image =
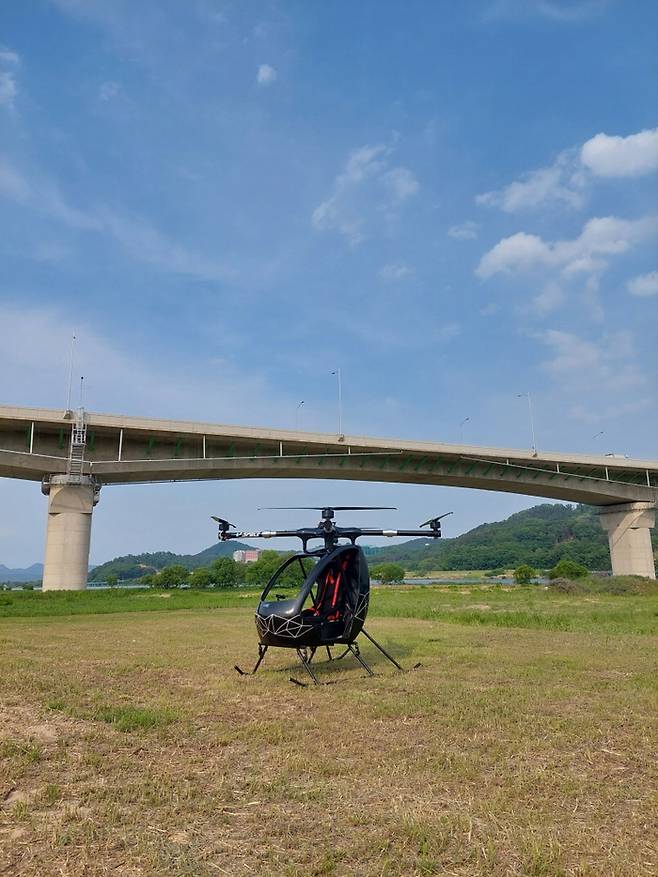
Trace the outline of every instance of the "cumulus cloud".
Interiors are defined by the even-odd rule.
[[[379,277],[384,281],[389,283],[402,280],[413,275],[414,271],[410,266],[402,263],[392,263],[384,266],[379,270]]]
[[[653,271],[644,275],[640,275],[632,279],[627,282],[627,288],[631,294],[640,297],[648,297],[658,295],[658,271]]]
[[[258,69],[257,74],[257,83],[262,86],[266,86],[272,84],[277,78],[278,74],[275,68],[268,64],[261,64]]]
[[[496,206],[509,213],[532,209],[545,203],[558,202],[573,208],[581,207],[583,200],[583,179],[574,166],[570,153],[566,152],[561,154],[552,166],[538,169],[522,175],[521,179],[512,183],[500,190],[488,192],[476,196],[476,203],[485,206]]]
[[[550,356],[542,364],[542,368],[559,384],[561,391],[577,393],[597,393],[602,395],[617,392],[626,392],[644,385],[645,379],[636,365],[632,333],[623,331],[606,334],[597,339],[586,339],[572,332],[551,329],[541,333],[537,337],[550,350]]]
[[[501,240],[483,256],[476,270],[478,276],[485,279],[499,273],[518,273],[545,268],[555,269],[569,275],[604,271],[608,263],[607,257],[624,253],[634,246],[654,235],[658,230],[658,217],[651,216],[636,220],[625,220],[610,216],[590,219],[585,225],[580,235],[575,239],[546,242],[537,235],[520,232]]]
[[[552,203],[575,209],[584,205],[588,188],[596,177],[631,177],[643,175],[658,169],[658,128],[623,137],[599,133],[577,148],[562,151],[551,165],[524,173],[520,178],[501,189],[476,195],[476,203],[482,206],[497,207],[508,213],[527,211]]]
[[[447,234],[452,238],[459,240],[473,240],[478,237],[479,223],[471,220],[468,220],[463,223],[451,226],[448,230]]]
[[[582,145],[580,156],[582,163],[595,175],[605,177],[620,177],[639,176],[658,169],[658,127],[624,137],[618,136],[610,136],[601,132]]]
[[[594,218],[585,223],[581,234],[571,240],[545,241],[537,235],[520,232],[501,240],[482,257],[475,273],[481,278],[488,279],[497,274],[523,276],[542,285],[541,291],[522,308],[523,312],[543,316],[556,310],[566,301],[568,287],[578,284],[580,299],[590,319],[601,322],[605,316],[599,296],[601,277],[608,268],[611,259],[627,252],[644,241],[658,234],[658,217],[650,216],[635,220],[625,220],[614,217]]]
[[[365,238],[368,219],[374,212],[389,220],[394,218],[400,205],[419,191],[419,183],[411,170],[402,166],[390,166],[392,148],[383,145],[361,147],[351,153],[343,170],[335,179],[332,194],[313,211],[311,222],[318,231],[336,231],[348,238],[352,245],[357,245]]]

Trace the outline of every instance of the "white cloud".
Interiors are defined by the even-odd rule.
[[[468,220],[463,223],[451,226],[448,230],[447,234],[452,238],[459,240],[472,240],[477,238],[480,224],[472,220]]]
[[[600,133],[585,142],[581,147],[562,151],[551,165],[524,173],[519,179],[501,189],[476,195],[476,204],[497,207],[508,213],[532,210],[550,203],[561,204],[574,209],[584,206],[587,191],[596,177],[630,177],[642,175],[658,169],[658,128],[623,137]]]
[[[627,288],[631,294],[640,297],[648,297],[658,295],[658,271],[653,271],[646,274],[635,277],[627,282]]]
[[[580,207],[583,202],[582,188],[584,180],[577,174],[570,152],[564,152],[558,157],[553,165],[526,173],[520,179],[497,191],[492,191],[476,196],[476,203],[480,205],[500,207],[503,211],[511,213],[532,209],[542,204],[553,202],[560,202],[572,208]]]
[[[495,0],[486,11],[484,16],[485,20],[494,19],[510,19],[515,20],[536,15],[555,22],[567,24],[586,20],[600,13],[608,4],[608,0]]]
[[[554,281],[548,281],[545,285],[541,292],[533,299],[532,304],[534,310],[539,316],[544,316],[560,307],[564,302],[566,297],[564,290],[561,285]]]
[[[551,261],[551,249],[542,239],[535,235],[523,232],[519,232],[509,237],[504,238],[482,257],[475,273],[485,280],[497,273],[527,270],[540,265],[548,265]]]
[[[18,92],[18,89],[14,72],[10,69],[0,69],[0,106],[4,106],[11,110],[14,108],[14,102]],[[20,57],[16,52],[6,47],[0,47],[0,66],[4,68],[14,68],[18,66],[20,62]]]
[[[169,239],[141,217],[130,216],[103,209],[97,213],[103,231],[107,232],[137,261],[152,265],[161,271],[190,276],[202,280],[225,280],[234,276],[234,272],[221,263],[190,250]]]
[[[17,88],[15,79],[12,73],[3,70],[0,74],[0,106],[5,106],[11,109],[14,105],[14,100],[17,94]]]
[[[520,232],[503,239],[483,256],[475,273],[484,280],[498,273],[516,273],[549,268],[568,274],[600,272],[607,268],[607,260],[603,257],[621,254],[658,232],[658,217],[647,217],[637,220],[626,220],[613,217],[602,217],[589,220],[578,237],[573,240],[560,240],[553,242],[546,242],[536,235]]]
[[[30,181],[6,160],[0,157],[0,195],[50,217],[73,229],[107,235],[115,241],[136,261],[152,265],[162,271],[191,276],[203,280],[223,280],[234,277],[234,272],[223,264],[186,248],[168,238],[143,218],[119,213],[104,207],[82,209],[70,204],[55,183],[45,178],[40,178]]]
[[[0,47],[0,63],[4,65],[11,66],[18,66],[20,62],[20,57],[16,52],[5,47]]]
[[[417,193],[419,189],[419,184],[413,173],[409,169],[402,167],[398,167],[386,172],[382,178],[384,183],[390,190],[396,200],[401,201]]]
[[[276,69],[268,64],[261,64],[258,69],[257,74],[257,84],[264,86],[269,85],[276,81],[278,75]]]
[[[394,218],[400,205],[419,191],[419,185],[414,173],[404,166],[390,167],[391,148],[384,145],[362,147],[351,153],[343,171],[335,179],[332,194],[313,211],[312,224],[319,231],[335,230],[346,236],[352,245],[358,245],[365,237],[368,217],[373,213],[378,213],[388,219]]]
[[[26,203],[31,194],[31,188],[24,178],[7,160],[0,156],[0,197],[5,197],[20,203]]]
[[[635,361],[633,337],[630,332],[622,331],[604,335],[596,340],[589,340],[570,332],[551,329],[536,336],[551,350],[551,357],[542,363],[542,367],[557,383],[562,391],[579,394],[594,394],[602,399],[612,393],[626,393],[644,385],[646,381]],[[626,397],[625,402],[633,401]]]
[[[433,334],[438,341],[448,341],[456,337],[461,334],[461,326],[455,322],[451,322],[437,328]]]
[[[392,263],[384,266],[379,270],[379,277],[386,282],[396,282],[413,275],[414,271],[410,266],[402,263]]]
[[[101,83],[98,92],[99,101],[106,102],[110,101],[119,94],[121,87],[116,81],[108,81]]]
[[[223,359],[221,368],[210,368],[210,356],[185,362],[172,350],[161,358],[140,354],[138,345],[121,345],[81,320],[52,307],[22,307],[0,301],[0,369],[11,397],[2,401],[55,407],[65,402],[66,379],[71,335],[76,334],[74,365],[76,375],[84,374],[87,388],[87,404],[91,410],[142,413],[146,416],[202,418],[211,410],[219,422],[248,422],[256,409],[265,422],[276,419],[277,402],[273,390],[259,374],[250,375],[234,367],[230,360]]]
[[[589,140],[582,146],[580,156],[582,162],[594,175],[606,177],[620,177],[639,176],[658,169],[658,127],[624,137],[618,136],[610,136],[601,132]]]

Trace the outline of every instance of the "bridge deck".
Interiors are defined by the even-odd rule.
[[[614,457],[525,450],[325,434],[87,413],[87,444],[83,471],[105,484],[231,478],[324,478],[458,486],[519,493],[598,505],[635,501],[655,502],[658,497],[658,462]],[[71,412],[0,406],[0,476],[36,480],[66,472],[73,418]]]

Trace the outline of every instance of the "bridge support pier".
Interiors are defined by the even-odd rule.
[[[655,524],[655,504],[648,502],[633,502],[600,507],[599,512],[601,522],[608,535],[612,566],[613,575],[637,575],[655,579],[656,575],[650,533]]]
[[[42,490],[48,497],[48,512],[43,581],[43,590],[80,590],[85,588],[87,583],[92,514],[93,506],[98,502],[99,486],[88,476],[54,475],[42,483]]]

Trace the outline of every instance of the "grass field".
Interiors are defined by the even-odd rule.
[[[0,861],[0,874],[41,877],[262,875],[384,877],[423,875],[517,875],[525,877],[653,875],[658,871],[656,843],[656,598],[650,593],[618,595],[592,591],[566,595],[541,588],[450,587],[376,590],[369,627],[407,667],[421,661],[420,669],[399,675],[366,645],[363,650],[379,674],[371,681],[347,660],[322,670],[322,679],[338,684],[304,689],[289,684],[291,661],[285,652],[269,653],[261,676],[240,679],[231,669],[235,660],[247,666],[254,656],[253,595],[241,593],[0,594]]]

